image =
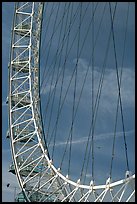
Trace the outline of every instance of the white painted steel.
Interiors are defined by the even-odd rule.
[[[51,161],[49,155],[43,135],[42,126],[40,107],[39,84],[39,53],[41,29],[43,7],[44,3],[42,2],[19,2],[14,5],[16,5],[13,26],[11,48],[11,54],[9,68],[9,94],[8,98],[9,108],[9,125],[11,144],[12,157],[14,162],[15,172],[20,186],[23,191],[26,201],[32,202],[36,201],[41,202],[52,200],[52,201],[71,202],[77,201],[78,202],[99,202],[108,201],[112,202],[116,200],[128,202],[133,199],[134,194],[134,189],[130,190],[128,197],[125,196],[129,190],[131,182],[135,183],[135,175],[132,175],[127,178],[111,183],[110,181],[103,185],[94,185],[94,183],[87,185],[80,184],[80,179],[76,182],[61,173],[61,170],[56,168],[53,161]],[[84,194],[81,194],[81,189],[83,189]]]

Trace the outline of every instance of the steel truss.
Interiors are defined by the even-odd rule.
[[[111,182],[111,180],[107,179],[106,184],[97,186],[92,182],[88,185],[82,185],[79,180],[75,182],[62,174],[60,169],[56,169],[53,162],[50,159],[46,143],[44,140],[40,108],[39,81],[39,54],[41,31],[42,17],[44,2],[19,2],[15,4],[15,11],[12,34],[11,51],[9,70],[9,94],[8,98],[9,110],[9,136],[11,140],[11,147],[13,162],[10,171],[16,175],[20,186],[25,197],[26,201],[32,202],[36,201],[41,202],[51,201],[72,202],[76,201],[79,202],[92,202],[90,201],[99,202],[108,201],[112,202],[117,201],[126,201],[128,202],[134,200],[135,190],[134,181],[135,179],[135,175],[131,175],[127,171],[125,178],[116,182]]]

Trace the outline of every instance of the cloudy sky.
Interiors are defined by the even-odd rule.
[[[72,153],[73,157],[71,163],[71,168],[72,178],[77,179],[79,175],[88,138],[88,134],[92,115],[92,81],[92,61],[89,63],[92,51],[92,23],[88,32],[88,26],[90,25],[93,8],[86,3],[81,6],[77,3],[70,4],[60,3],[47,3],[44,14],[43,25],[41,53],[41,86],[42,110],[44,121],[44,128],[49,146],[51,155],[54,142],[52,138],[52,133],[56,121],[62,80],[62,74],[55,87],[56,82],[57,70],[62,70],[67,48],[71,50],[66,61],[61,102],[62,102],[68,87],[70,85],[66,97],[58,123],[55,150],[53,158],[56,166],[60,165],[61,159],[64,152],[69,130],[71,125],[73,100],[74,94],[75,75],[70,83],[71,77],[77,61],[78,40],[79,38],[79,49],[81,53],[78,59],[77,72],[77,80],[75,102],[74,110],[76,110],[76,106],[88,67],[89,69],[86,79],[82,95],[73,129],[72,148]],[[105,3],[94,3],[94,10],[96,7],[96,12],[94,18],[94,43],[97,36],[97,40],[94,52],[94,104],[96,97],[107,48],[107,41],[109,44],[109,50],[105,66],[105,72],[99,106],[97,116],[94,136],[95,150],[95,167],[96,173],[95,178],[97,182],[104,182],[109,174],[109,170],[112,148],[113,135],[116,115],[116,108],[118,96],[118,92],[114,51],[112,37],[108,40],[111,27],[111,22],[109,10],[109,5]],[[15,176],[8,172],[8,168],[11,163],[10,148],[9,142],[6,138],[6,133],[8,126],[7,105],[5,104],[8,90],[8,67],[10,47],[11,31],[12,22],[14,7],[14,3],[2,3],[2,81],[2,144],[2,189],[3,201],[12,201],[14,197],[14,191],[16,186],[19,191]],[[127,25],[127,31],[121,85],[121,91],[126,139],[128,148],[129,166],[131,171],[134,172],[134,117],[135,105],[134,82],[135,78],[134,51],[134,22],[134,3],[130,3],[128,20]],[[124,44],[124,36],[126,28],[126,20],[128,7],[128,3],[118,3],[114,23],[115,37],[118,68],[121,71],[122,61],[122,56]],[[115,149],[114,172],[114,178],[119,179],[123,177],[125,170],[125,152],[123,138],[123,133],[121,120],[120,107],[119,107]],[[64,39],[61,55],[56,56],[56,51],[59,44],[63,39],[65,29],[69,28],[69,21],[79,9],[69,35],[69,44],[67,45],[68,36]],[[67,162],[69,151],[69,147],[65,157],[63,169],[64,174],[67,173]],[[52,105],[52,96],[47,111],[45,110],[48,99],[50,93],[55,96],[53,106]],[[54,28],[55,18],[56,20],[56,31],[52,38],[52,41],[50,41]],[[112,14],[115,8],[115,2],[111,4]],[[91,172],[89,167],[87,177],[91,178]],[[80,34],[77,32],[81,21]],[[52,107],[53,113],[50,121],[51,108]],[[6,187],[7,182],[11,184],[9,188]],[[55,11],[50,16],[52,9]],[[84,38],[86,40],[83,47]],[[53,79],[53,70],[55,70]],[[101,177],[105,178],[102,181]],[[62,45],[60,44],[60,51]]]
[[[6,202],[14,201],[14,198],[15,186],[19,192],[19,189],[18,184],[15,176],[8,172],[9,168],[10,163],[11,165],[11,160],[10,147],[9,140],[6,139],[6,134],[8,127],[8,118],[6,100],[7,95],[8,91],[8,66],[10,49],[11,29],[14,7],[14,3],[10,3],[6,2],[8,3],[2,3],[2,17],[3,15],[2,22],[2,128],[2,177],[2,201]],[[7,186],[8,183],[10,183],[10,187],[8,189]]]

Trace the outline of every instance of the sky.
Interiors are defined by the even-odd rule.
[[[66,25],[69,27],[69,23],[66,18],[70,19],[71,13],[65,12],[64,16],[64,7],[67,11],[68,7],[65,7],[65,3],[60,6],[59,3],[54,5],[55,9],[53,13],[50,17],[50,13],[52,9],[52,4],[48,5],[45,13],[44,14],[43,27],[42,38],[41,56],[43,56],[45,55],[45,59],[41,57],[41,79],[44,79],[41,88],[42,107],[45,107],[43,113],[47,141],[51,143],[49,150],[52,153],[53,143],[52,130],[53,130],[57,115],[57,109],[59,101],[60,92],[62,81],[62,74],[55,87],[56,81],[57,69],[61,70],[64,64],[65,54],[67,46],[67,37],[64,41],[60,59],[60,54],[56,59],[56,52],[60,38],[63,39],[64,30]],[[99,108],[96,122],[95,133],[95,146],[101,146],[101,149],[96,149],[95,155],[96,161],[96,180],[101,183],[105,182],[99,178],[100,174],[105,179],[109,170],[105,174],[105,168],[108,168],[112,147],[112,142],[115,120],[116,108],[118,92],[114,53],[113,48],[112,37],[109,46],[109,50],[106,62],[105,63],[106,69],[103,84]],[[134,167],[134,153],[133,149],[134,143],[134,61],[134,11],[134,4],[130,4],[127,32],[127,36],[122,77],[121,90],[124,119],[125,129],[127,137],[129,161],[132,170]],[[80,14],[79,11],[70,32],[68,46],[71,50],[67,57],[62,94],[62,102],[67,90],[68,89],[68,91],[62,110],[58,124],[58,128],[56,136],[56,143],[54,156],[53,159],[58,167],[65,148],[66,141],[68,137],[67,131],[69,130],[72,116],[72,109],[75,78],[73,76],[69,89],[68,88],[70,80],[77,61],[78,34],[76,39],[75,36],[79,28]],[[90,62],[90,70],[87,77],[82,96],[78,110],[76,119],[74,123],[72,144],[72,172],[75,174],[74,179],[78,179],[78,173],[83,160],[78,159],[83,157],[86,145],[91,118],[91,114],[92,97],[91,93],[92,85],[91,78],[92,62]],[[97,8],[94,18],[94,39],[98,36],[96,46],[94,52],[94,100],[95,100],[101,75],[102,65],[104,61],[111,23],[108,4],[100,3]],[[90,5],[87,10],[88,3],[82,4],[81,24],[79,50],[82,50],[79,59],[77,69],[76,102],[77,103],[88,66],[91,53],[92,37],[92,25],[88,31],[88,24],[90,25],[92,10]],[[118,67],[120,71],[122,64],[123,42],[125,30],[125,21],[127,13],[127,3],[118,3],[114,24],[116,48]],[[117,132],[117,136],[115,148],[115,152],[116,158],[114,162],[115,169],[114,172],[115,178],[123,176],[125,169],[125,155],[123,141],[122,123],[121,122],[120,107],[118,113]],[[65,156],[66,162],[64,160],[64,174],[67,174],[67,163],[69,148],[68,148]],[[51,89],[53,94],[55,93],[54,103],[51,95],[47,113],[46,110],[46,104],[48,104],[48,97]],[[55,31],[52,39],[51,48],[48,42],[50,41],[51,35],[54,30],[54,22],[56,22]],[[75,3],[73,9],[73,16],[79,4]],[[115,3],[111,4],[112,12],[114,11]],[[99,27],[101,18],[102,18],[102,23],[98,34]],[[104,170],[100,173],[100,163]],[[50,24],[49,28],[47,21],[50,18]],[[46,53],[48,53],[48,59],[46,58]],[[87,39],[85,36],[87,32],[88,32]],[[104,7],[105,8],[104,17],[103,14]],[[53,111],[51,116],[51,106]],[[86,11],[86,15],[84,16],[84,11]],[[61,20],[63,15],[63,24]],[[99,159],[102,154],[102,160]],[[61,38],[60,36],[60,29],[61,31]],[[86,38],[84,46],[83,43]],[[44,70],[46,70],[44,76]],[[49,130],[47,134],[47,129]]]
[[[112,41],[111,40],[109,53],[106,66],[106,71],[104,79],[100,104],[96,123],[97,123],[95,131],[95,146],[101,146],[101,149],[97,148],[95,153],[96,161],[96,179],[100,182],[104,182],[108,175],[108,169],[106,173],[106,167],[109,163],[113,135],[117,97],[117,85],[113,47]],[[6,137],[6,132],[8,128],[8,118],[6,100],[8,89],[8,67],[10,48],[11,32],[14,7],[14,2],[3,2],[2,5],[2,200],[6,202],[13,201],[15,188],[16,186],[18,192],[19,190],[18,184],[15,176],[8,172],[8,169],[11,162],[10,146],[9,141]],[[123,69],[121,90],[122,96],[125,129],[128,147],[129,162],[131,171],[134,172],[135,165],[134,156],[134,120],[135,102],[134,85],[135,75],[134,52],[135,34],[134,28],[135,24],[134,17],[134,3],[130,4],[127,32],[126,48]],[[41,54],[41,82],[43,78],[42,76],[49,77],[49,81],[41,86],[42,109],[43,119],[45,116],[45,103],[47,103],[48,96],[50,89],[50,81],[52,76],[48,75],[44,75],[45,67],[46,52],[49,53],[48,61],[46,61],[46,70],[51,67],[51,71],[53,70],[54,66],[51,66],[58,44],[60,29],[62,29],[61,37],[63,40],[63,32],[65,28],[65,22],[68,17],[66,12],[62,26],[59,24],[56,34],[53,38],[51,47],[46,44],[50,38],[52,33],[57,12],[58,7],[60,10],[56,24],[56,26],[63,14],[65,3],[59,4],[48,3],[44,17],[43,24]],[[81,167],[81,163],[78,159],[82,157],[87,139],[91,115],[91,90],[92,86],[91,81],[91,68],[89,74],[87,77],[76,121],[74,125],[74,133],[72,143],[72,152],[73,156],[71,166],[74,166],[71,170],[74,175],[74,179],[78,178],[77,172]],[[67,95],[66,101],[64,104],[59,122],[54,157],[55,165],[58,166],[66,144],[67,132],[70,127],[70,123],[72,115],[72,110],[74,86],[74,77]],[[106,42],[109,36],[110,18],[108,15],[109,9],[106,5],[106,12],[103,18],[100,34],[98,38],[97,45],[95,49],[94,60],[94,81],[96,82],[94,85],[94,93],[96,97],[99,80],[101,75],[101,67],[105,56]],[[125,25],[124,21],[127,9],[127,3],[119,3],[118,6],[114,27],[115,27],[115,33],[117,50],[118,68],[120,68],[121,62],[123,35],[125,29]],[[119,113],[118,117],[118,121],[116,147],[116,159],[114,165],[114,178],[120,179],[124,174],[125,168],[125,164],[121,118]],[[90,36],[92,36],[92,31],[90,30],[83,50],[78,62],[77,90],[76,95],[76,101],[78,99],[88,65],[90,54]],[[78,42],[79,41],[75,40],[67,61],[64,79],[63,94],[64,97],[74,68],[77,60],[77,54],[76,50]],[[59,97],[61,84],[61,80],[57,84],[55,102],[53,108],[54,117],[52,117],[50,128],[48,133],[50,138],[57,114],[57,105],[59,101]],[[87,11],[83,21],[80,37],[80,42],[79,47],[81,48],[92,11],[91,7]],[[96,37],[102,13],[105,3],[99,3],[97,11],[97,15],[95,15],[94,20],[96,22],[94,38]],[[78,28],[80,16],[77,16],[72,29],[69,40],[70,44],[73,42],[73,39]],[[67,44],[67,39],[62,54],[62,60],[59,65],[59,57],[55,66],[55,70],[62,68]],[[46,136],[48,126],[51,107],[51,103],[50,103],[46,118],[45,128]],[[49,28],[47,19],[49,18],[52,7],[54,5],[55,11],[51,17]],[[67,172],[67,155],[66,155],[63,168],[64,174]],[[55,89],[55,83],[56,79],[54,76],[51,88],[52,88],[52,93]],[[53,142],[52,140],[49,149],[52,153]],[[74,3],[73,13],[79,4]],[[82,15],[84,14],[87,4],[84,4]],[[91,173],[89,170],[87,177],[91,178]],[[114,2],[112,5],[112,11],[114,11]],[[10,183],[10,187],[7,189],[7,183]],[[105,180],[100,180],[102,176]]]
[[[2,6],[2,200],[3,202],[7,202],[14,201],[14,195],[15,191],[19,191],[18,183],[17,182],[16,177],[12,174],[8,172],[11,161],[10,142],[6,137],[6,133],[8,129],[8,114],[7,112],[8,108],[6,104],[6,100],[8,91],[8,67],[10,48],[11,32],[14,7],[14,3],[13,2],[9,3],[10,2],[4,3],[3,1]],[[6,187],[9,182],[10,184],[9,188]]]

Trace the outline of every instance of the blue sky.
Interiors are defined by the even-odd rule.
[[[6,102],[6,99],[8,91],[8,67],[10,48],[11,32],[11,28],[13,16],[14,7],[14,3],[8,3],[10,2],[4,3],[3,1],[2,6],[2,200],[7,202],[14,201],[14,193],[15,187],[19,188],[15,176],[8,172],[9,166],[11,163],[10,145],[9,140],[6,139],[6,132],[8,128],[8,116],[7,112],[8,108],[5,102]],[[10,188],[7,188],[7,183],[9,183],[11,184]]]
[[[101,99],[101,103],[99,107],[99,114],[97,118],[97,127],[95,133],[95,146],[101,146],[101,150],[96,148],[96,177],[100,182],[102,177],[107,178],[109,170],[106,171],[106,167],[109,163],[112,141],[114,126],[117,95],[117,89],[116,72],[114,68],[114,54],[112,48],[113,45],[111,41],[109,56],[107,61],[106,70],[103,86]],[[8,167],[11,163],[10,147],[9,142],[6,138],[6,133],[8,126],[7,104],[5,104],[8,91],[8,68],[10,45],[12,20],[13,16],[14,6],[14,2],[6,2],[2,4],[2,89],[2,161],[2,177],[3,201],[11,201],[14,197],[14,187],[18,187],[15,176],[9,173],[8,172]],[[123,72],[121,89],[124,115],[125,129],[127,137],[128,150],[130,169],[134,172],[134,123],[135,100],[134,91],[135,70],[134,57],[135,57],[134,50],[135,37],[134,24],[134,3],[130,4],[129,14],[126,47]],[[74,126],[74,133],[72,149],[74,156],[72,162],[73,164],[81,158],[83,153],[83,145],[86,144],[89,125],[89,121],[91,116],[88,111],[91,106],[91,100],[86,99],[92,96],[89,92],[91,88],[91,71],[87,78],[83,95],[80,105],[78,115],[78,119]],[[61,118],[58,129],[57,140],[55,150],[56,154],[54,155],[55,165],[58,167],[60,161],[59,157],[61,156],[65,146],[66,139],[65,134],[69,128],[70,120],[72,112],[72,107],[73,99],[72,95],[74,83],[74,79],[68,93],[66,101],[62,110]],[[96,96],[99,79],[101,74],[101,65],[103,61],[105,53],[105,43],[108,37],[109,33],[110,20],[108,16],[109,11],[107,7],[104,18],[95,52],[94,71],[94,75],[96,83],[94,86]],[[124,21],[127,9],[127,3],[119,3],[118,6],[115,22],[115,33],[117,49],[118,63],[119,61],[118,67],[120,67],[121,59],[123,36],[125,25]],[[118,122],[116,148],[116,160],[114,161],[115,171],[115,178],[121,178],[125,170],[125,163],[123,141],[121,125],[121,118],[119,113]],[[80,57],[78,65],[77,98],[78,98],[81,88],[83,79],[87,70],[89,58],[90,48],[88,39],[83,52]],[[76,51],[77,41],[75,42],[66,65],[66,71],[63,90],[63,95],[65,94],[72,72],[76,62],[77,55]],[[45,49],[46,43],[50,38],[57,10],[58,2],[55,7],[55,12],[52,18],[50,26],[46,34],[46,40],[42,37],[41,58],[41,75],[43,75],[45,67],[45,50],[50,48]],[[59,29],[53,39],[48,62],[46,65],[47,70],[53,60],[59,37]],[[49,135],[51,134],[57,112],[57,104],[59,100],[59,92],[61,83],[59,81],[56,92],[56,102],[53,107],[55,117],[52,117]],[[44,110],[44,104],[47,99],[50,86],[49,81],[46,85],[41,87],[42,106],[42,110]],[[82,42],[85,34],[86,27],[89,22],[90,11],[91,12],[90,8],[85,16],[81,34],[80,48],[82,46]],[[106,5],[103,3],[98,5],[98,12],[94,19],[96,23],[95,30],[95,34],[97,31],[102,13],[102,9]],[[43,30],[42,36],[44,36],[46,26],[47,26],[46,20],[49,16],[52,5],[52,3],[48,3],[48,11],[44,13]],[[70,42],[72,42],[75,33],[78,27],[79,18],[78,16],[74,24],[73,31],[70,36]],[[75,179],[81,163],[77,162],[72,169]],[[60,19],[65,5],[62,2],[58,19]],[[45,133],[49,122],[48,117],[45,127]],[[12,183],[10,188],[5,187],[7,183]],[[53,81],[52,88],[54,91],[55,78]],[[77,7],[77,3],[74,3],[74,11]],[[115,3],[111,4],[113,12]],[[62,56],[66,55],[64,48]],[[83,7],[83,12],[86,7],[86,3]],[[65,165],[64,163],[64,172],[66,172]],[[65,22],[62,31],[65,29]],[[52,150],[52,140],[50,150]],[[90,179],[91,172],[88,175]],[[57,62],[56,67],[58,66],[59,62]],[[80,148],[82,152],[78,152]],[[50,108],[48,114],[50,114]],[[66,18],[65,15],[64,22]],[[63,63],[59,66],[61,67]]]
[[[112,38],[111,39],[106,65],[106,69],[97,119],[95,131],[95,146],[101,146],[102,150],[96,149],[95,155],[96,161],[97,180],[101,174],[105,181],[105,179],[109,171],[108,169],[105,175],[105,168],[108,166],[112,148],[112,142],[115,120],[116,108],[118,92]],[[127,137],[129,161],[132,170],[134,168],[134,151],[133,151],[134,137],[134,56],[134,4],[131,4],[129,11],[127,37],[123,69],[121,90],[124,118],[125,129]],[[46,52],[50,56],[46,64],[44,58],[41,58],[41,72],[42,78],[49,79],[48,84],[44,82],[41,89],[42,107],[44,107],[47,101],[50,88],[54,94],[56,79],[56,71],[55,71],[51,87],[50,82],[52,79],[48,72],[44,75],[43,73],[44,67],[47,71],[50,66],[51,73],[55,66],[55,70],[60,69],[63,65],[67,42],[65,40],[60,62],[59,56],[56,61],[54,56],[57,49],[60,33],[60,26],[61,28],[61,39],[63,39],[63,34],[65,29],[67,14],[64,17],[63,25],[59,24],[64,11],[65,3],[59,7],[59,2],[55,7],[54,15],[51,16],[50,27],[47,26],[46,19],[48,19],[52,8],[52,4],[48,5],[48,8],[44,14],[43,27],[43,31],[42,36],[46,36],[46,40],[42,39],[42,57]],[[80,167],[82,160],[78,160],[82,157],[87,140],[88,133],[91,115],[91,64],[90,65],[90,70],[87,77],[75,124],[74,125],[73,143],[72,147],[73,157],[72,165],[73,167],[72,172],[76,172],[74,178],[78,177],[78,170]],[[66,133],[69,128],[72,115],[72,109],[74,85],[74,77],[69,89],[62,111],[56,138],[57,143],[55,149],[55,161],[57,166],[58,166],[65,147],[65,143],[68,136]],[[109,8],[107,3],[96,46],[94,57],[94,93],[96,97],[103,62],[105,57],[106,49],[110,28],[110,23]],[[118,66],[120,71],[122,61],[123,43],[125,28],[125,21],[127,13],[127,3],[118,3],[114,25],[116,45]],[[62,95],[64,96],[70,81],[73,69],[74,69],[77,59],[77,38],[73,43],[79,24],[79,13],[78,13],[69,37],[69,49],[72,42],[73,42],[72,48],[67,60]],[[79,96],[85,74],[88,66],[91,49],[91,43],[92,30],[90,29],[79,60],[78,65],[76,100],[77,101]],[[124,173],[125,169],[125,155],[123,143],[123,138],[121,118],[119,110],[118,118],[116,146],[115,155],[116,153],[115,168],[115,178],[119,175],[120,178]],[[53,103],[53,112],[48,135],[48,139],[52,135],[52,131],[56,119],[61,83],[61,76],[56,88],[55,103]],[[89,7],[83,20],[80,36],[80,43],[79,47],[81,48],[86,34],[87,28],[90,23],[92,7]],[[95,35],[96,37],[105,4],[106,3],[99,3],[96,14],[94,18],[95,24]],[[51,47],[49,48],[48,40],[50,39],[56,17],[57,13],[57,8],[61,9],[60,10],[56,24],[57,26],[58,24],[56,33],[53,37]],[[47,131],[50,115],[50,108],[52,105],[52,98],[46,115],[45,132]],[[88,3],[84,3],[82,9],[82,15],[83,17]],[[66,173],[67,163],[64,162],[64,174]],[[114,10],[115,3],[111,3],[112,11]],[[74,12],[78,6],[76,2],[74,5]],[[100,163],[103,169],[100,174]],[[69,156],[66,153],[66,162]],[[52,153],[52,144],[50,150]],[[48,30],[45,35],[46,28]],[[102,156],[100,161],[101,154]]]

